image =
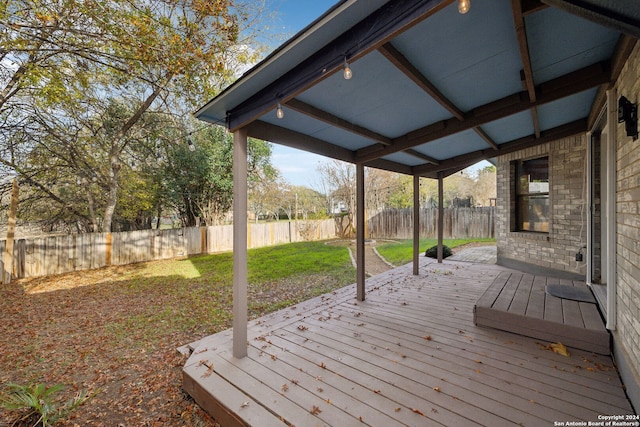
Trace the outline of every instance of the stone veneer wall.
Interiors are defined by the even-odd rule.
[[[537,269],[549,269],[584,276],[586,272],[586,262],[575,262],[577,252],[586,245],[587,219],[585,167],[586,163],[586,134],[571,137],[505,155],[498,158],[497,175],[496,231],[498,263],[509,265],[526,263]],[[549,156],[549,193],[550,197],[549,216],[549,233],[511,232],[515,204],[513,193],[514,184],[513,179],[514,170],[512,162],[519,159],[528,159]]]
[[[617,328],[613,331],[614,343],[614,352],[629,394],[636,410],[640,409],[640,389],[638,388],[640,367],[640,139],[634,141],[626,135],[623,123],[617,126],[617,190],[616,225],[617,310]],[[637,43],[616,84],[617,98],[624,96],[634,103],[640,102],[640,43]],[[635,389],[631,387],[631,380],[635,380]]]

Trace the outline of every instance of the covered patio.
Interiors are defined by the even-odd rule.
[[[500,274],[515,272],[499,266],[446,260],[440,264],[430,258],[420,257],[419,276],[413,275],[411,264],[366,280],[367,299],[362,302],[356,302],[354,285],[250,322],[248,332],[247,357],[239,359],[232,356],[230,330],[211,336],[189,346],[193,352],[184,369],[184,388],[224,426],[401,426],[446,425],[530,426],[553,425],[554,421],[601,421],[600,415],[633,414],[611,357],[569,348],[569,357],[554,353],[548,342],[474,325],[473,308],[479,298]]]
[[[603,120],[611,130],[616,127],[617,95],[614,87],[635,48],[640,32],[640,12],[636,0],[510,0],[475,1],[465,14],[460,0],[342,0],[195,113],[203,121],[226,126],[234,135],[234,328],[187,346],[193,352],[184,369],[184,388],[224,426],[247,425],[331,426],[360,425],[541,425],[580,420],[602,422],[601,416],[633,413],[611,358],[571,348],[569,357],[554,353],[547,342],[474,325],[474,305],[503,272],[518,273],[501,266],[442,261],[442,211],[439,222],[439,254],[437,263],[419,256],[419,193],[421,177],[439,180],[439,208],[443,208],[443,179],[481,160],[539,149],[562,139],[586,137]],[[356,164],[357,281],[353,286],[249,323],[247,317],[247,140],[250,136]],[[365,166],[413,176],[414,262],[365,281],[365,239],[364,194]],[[523,233],[502,217],[495,228],[546,243],[553,237],[546,229]],[[557,217],[553,238],[564,241],[562,218]],[[581,318],[583,326],[596,323],[591,315]],[[610,208],[615,204],[615,188],[608,193]]]

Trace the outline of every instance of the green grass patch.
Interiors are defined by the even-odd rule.
[[[413,240],[403,240],[396,243],[390,243],[378,246],[377,247],[378,252],[389,262],[396,266],[403,265],[413,260]],[[452,249],[466,244],[480,242],[487,243],[487,245],[495,244],[495,239],[487,238],[474,238],[472,239],[444,239],[442,243]],[[437,239],[432,238],[420,239],[419,245],[421,256],[423,255],[426,249],[437,244]]]
[[[186,259],[161,261],[143,264],[122,281],[118,288],[123,289],[131,301],[139,300],[137,304],[122,317],[106,325],[110,335],[117,339],[132,338],[145,348],[154,347],[161,336],[173,333],[183,333],[206,334],[225,329],[231,326],[233,265],[233,253],[194,256]],[[322,242],[302,242],[248,250],[248,275],[249,317],[258,317],[272,311],[286,307],[355,282],[356,273],[346,247],[327,245]]]

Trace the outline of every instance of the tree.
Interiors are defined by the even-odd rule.
[[[29,0],[11,0],[0,3],[0,32],[3,38],[0,62],[0,119],[2,136],[8,144],[0,149],[0,161],[32,186],[32,191],[52,202],[69,215],[107,231],[111,229],[118,202],[118,194],[125,165],[136,153],[148,151],[148,144],[160,145],[162,134],[178,135],[181,130],[177,127],[161,132],[145,127],[147,113],[162,113],[166,115],[165,125],[170,125],[186,111],[208,99],[244,64],[253,61],[260,52],[241,48],[255,35],[247,29],[260,3],[223,0],[212,2],[197,0],[151,1],[143,0],[118,1],[72,0],[61,2],[37,2]],[[103,204],[100,215],[90,201],[84,210],[75,208],[51,189],[52,181],[76,182],[74,175],[59,173],[73,169],[71,163],[82,163],[94,172],[89,176],[76,176],[82,182],[94,182],[100,187]],[[52,159],[76,143],[82,146],[71,157]],[[81,188],[89,199],[94,195],[86,188]],[[101,117],[108,117],[110,122],[100,123]]]
[[[274,170],[272,171],[265,171],[257,175],[250,185],[248,197],[249,208],[253,212],[256,223],[262,217],[271,218],[274,220],[278,220],[282,212],[290,219],[293,213],[294,197],[291,192],[291,186]]]
[[[328,210],[334,217],[336,221],[336,225],[339,236],[347,237],[352,235],[354,230],[354,215],[356,211],[356,170],[355,165],[336,160],[332,160],[318,165],[318,171],[321,177],[322,193],[326,194],[327,200]]]
[[[319,218],[326,218],[326,214],[325,197],[317,191],[304,186],[293,186],[290,191],[295,197],[294,201],[297,206],[297,217],[302,219]]]
[[[161,188],[167,195],[164,203],[173,207],[179,214],[184,226],[195,226],[201,218],[206,226],[223,223],[225,215],[231,208],[233,197],[233,137],[224,128],[217,126],[208,126],[191,135],[194,151],[188,148],[190,144],[172,145],[167,147],[167,158],[161,169],[160,175],[164,177]],[[270,162],[271,148],[270,143],[250,138],[248,142],[248,181],[253,185],[270,180],[275,170]]]
[[[491,198],[496,198],[497,193],[496,180],[496,175],[497,171],[495,166],[491,165],[483,168],[478,171],[473,193],[476,205],[483,206],[489,206]]]

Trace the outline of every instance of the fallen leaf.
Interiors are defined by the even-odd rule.
[[[412,413],[413,412],[422,416],[425,416],[424,412],[423,412],[418,409],[414,409],[416,408],[412,409]]]
[[[301,331],[305,331],[309,329],[307,326],[303,325],[299,325],[298,324],[297,329]]]
[[[311,408],[310,413],[313,415],[317,415],[321,413],[322,411],[318,406],[314,405],[313,404],[312,410]]]
[[[553,352],[567,357],[571,355],[570,354],[566,347],[561,343],[559,342],[557,343],[553,343],[549,345],[551,349]]]
[[[441,392],[441,391],[440,387],[436,387],[438,386],[434,387],[433,386],[433,390],[437,392]]]
[[[397,407],[396,409],[395,407],[395,412],[400,412],[401,411],[401,407]]]
[[[287,383],[283,384],[281,388],[283,392],[287,392],[289,388],[287,384],[285,384]]]
[[[429,335],[428,335],[424,337],[425,340],[430,341],[432,340],[432,337]]]

